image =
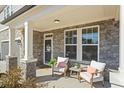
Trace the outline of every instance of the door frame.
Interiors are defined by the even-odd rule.
[[[51,58],[53,58],[53,33],[46,33],[48,34],[44,34],[44,38],[43,47],[43,64],[47,65],[49,64],[45,63],[45,40],[51,40]],[[48,35],[52,35],[52,37],[45,37]]]

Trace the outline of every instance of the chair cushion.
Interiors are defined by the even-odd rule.
[[[55,72],[59,72],[64,73],[65,69],[66,68],[54,67],[53,71]]]
[[[88,73],[93,74],[91,73],[96,73],[96,68],[92,67],[93,66],[88,66],[87,71]]]
[[[106,64],[101,62],[91,61],[90,67],[91,66],[95,68],[100,71],[103,71],[105,67]]]
[[[90,73],[86,72],[81,72],[80,75],[82,78],[89,82],[90,82],[92,75]],[[93,80],[93,82],[103,81],[103,76],[94,75]]]
[[[56,66],[57,68],[60,62],[65,62],[67,65],[68,61],[68,58],[58,57],[57,60],[57,62]]]
[[[57,66],[57,67],[64,68],[66,65],[66,63],[64,62],[59,62]]]

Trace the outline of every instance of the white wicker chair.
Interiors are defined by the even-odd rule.
[[[83,79],[90,83],[92,88],[93,86],[93,82],[97,82],[102,81],[102,82],[104,86],[104,81],[103,72],[105,68],[105,65],[107,64],[104,63],[93,61],[92,60],[90,66],[94,68],[96,68],[97,72],[96,70],[96,73],[91,73],[93,74],[86,72],[88,71],[84,72],[80,72],[80,80]]]

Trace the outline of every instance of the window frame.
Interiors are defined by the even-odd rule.
[[[73,46],[76,46],[77,47],[77,51],[76,52],[77,54],[76,54],[76,59],[77,61],[83,61],[83,59],[82,59],[82,46],[97,46],[98,47],[98,50],[97,50],[97,59],[99,61],[99,54],[101,53],[99,52],[100,50],[99,50],[100,49],[100,26],[99,25],[85,26],[85,27],[80,27],[80,28],[66,29],[66,30],[64,30],[64,57],[66,57],[66,45],[70,45],[71,46],[73,45]],[[97,27],[98,28],[98,44],[84,44],[84,45],[82,44],[82,29],[88,29],[89,28]],[[66,33],[68,31],[76,30],[77,31],[77,44],[66,44]],[[80,57],[78,57],[79,55]],[[81,40],[80,39],[81,39]],[[80,41],[79,40],[80,40]],[[79,49],[78,49],[79,48]],[[80,55],[81,55],[81,56]],[[81,58],[80,58],[81,57]]]
[[[76,30],[77,33],[77,29],[75,27],[74,29],[70,29],[64,30],[64,57],[66,57],[66,46],[76,46],[76,61],[77,59],[77,41],[78,41],[77,39],[76,44],[66,44],[66,32],[68,32]],[[74,58],[73,60],[75,60]],[[77,36],[77,38],[78,38],[78,37]]]
[[[97,46],[98,47],[97,50],[97,60],[95,61],[99,61],[99,51],[100,39],[100,26],[98,25],[93,25],[95,26],[90,26],[82,27],[81,30],[82,32],[82,29],[85,29],[97,27],[98,29],[98,43],[96,44],[82,44],[82,48],[84,46]],[[81,49],[81,51],[82,51],[82,50]],[[81,54],[82,54],[82,53],[81,52]],[[83,61],[83,58],[82,59]]]

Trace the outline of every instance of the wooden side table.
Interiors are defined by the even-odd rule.
[[[70,73],[70,77],[74,71],[75,72],[77,73],[77,77],[79,81],[80,72],[80,68],[71,67],[70,69],[69,67]]]

